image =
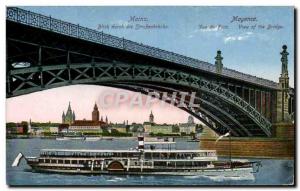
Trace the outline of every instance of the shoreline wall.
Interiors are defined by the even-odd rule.
[[[273,137],[231,137],[231,153],[232,157],[262,158],[283,158],[294,159],[295,155],[294,124],[273,124]],[[200,149],[204,149],[215,150],[217,151],[218,156],[224,156],[228,157],[230,152],[229,138],[225,137],[216,143],[218,136],[213,133],[210,129],[206,129],[200,139],[200,144],[199,142]]]

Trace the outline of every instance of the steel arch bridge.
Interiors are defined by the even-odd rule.
[[[17,8],[7,8],[7,98],[59,87],[80,84],[87,84],[100,85],[121,88],[142,93],[155,92],[161,96],[163,92],[196,92],[196,101],[201,107],[195,108],[186,106],[180,108],[196,117],[217,133],[222,134],[230,130],[234,136],[246,137],[257,136],[272,136],[272,123],[277,119],[273,111],[276,106],[276,92],[281,91],[280,87],[277,83],[245,74],[225,68],[221,72],[217,71],[217,67],[211,64],[166,51],[140,44],[134,42],[95,31],[83,27]],[[215,62],[223,60],[219,51]],[[289,108],[291,114],[293,109]]]

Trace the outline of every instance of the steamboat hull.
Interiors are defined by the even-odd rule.
[[[253,176],[253,167],[234,168],[218,169],[217,168],[213,169],[179,169],[173,168],[167,169],[149,169],[145,168],[141,170],[140,168],[133,168],[129,170],[105,170],[95,169],[95,170],[80,168],[50,168],[39,166],[34,165],[30,165],[33,172],[54,173],[68,174],[89,175],[160,175],[183,176],[219,176],[221,175],[225,177],[242,177],[246,176],[249,177],[249,175]]]

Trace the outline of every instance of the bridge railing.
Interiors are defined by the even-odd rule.
[[[167,51],[135,42],[122,38],[117,37],[84,27],[47,16],[29,11],[14,7],[7,7],[7,20],[8,20],[39,28],[51,31],[73,37],[81,39],[124,50],[152,57],[171,62],[182,65],[187,66],[209,72],[215,73],[216,69],[215,65],[209,63],[175,53]],[[260,78],[250,75],[246,74],[230,69],[224,67],[221,75],[228,77],[237,79],[274,89],[277,89],[277,83],[272,81]]]

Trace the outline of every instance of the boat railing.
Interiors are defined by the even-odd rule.
[[[42,153],[41,152],[40,157],[48,157],[46,158],[56,157],[60,158],[65,157],[82,158],[84,157],[93,158],[115,158],[135,158],[139,156],[139,153],[91,153],[85,152],[87,153],[62,153],[64,154],[48,153],[49,154]]]
[[[39,163],[42,164],[44,166],[50,166],[65,167],[77,167],[80,168],[85,167],[88,165],[82,164],[67,164],[53,163]]]

